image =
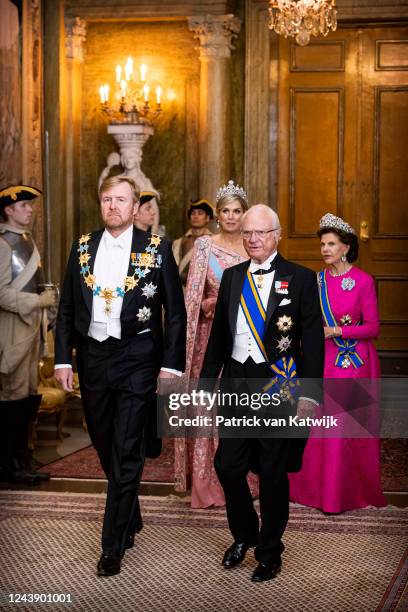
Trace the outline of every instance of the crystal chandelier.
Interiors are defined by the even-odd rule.
[[[133,59],[129,57],[124,68],[118,64],[115,69],[115,85],[113,88],[113,95],[111,95],[111,89],[107,83],[99,87],[99,92],[102,111],[108,115],[112,124],[132,123],[133,124],[151,124],[153,120],[162,110],[161,104],[162,88],[158,85],[155,90],[155,106],[151,102],[151,87],[147,82],[147,68],[145,64],[141,64],[139,74],[135,76]]]
[[[337,27],[337,11],[335,7],[335,0],[269,0],[269,28],[278,34],[282,34],[285,37],[296,37],[296,41],[300,46],[304,46],[309,43],[311,35],[316,36],[320,34],[326,37],[330,29],[335,31]]]

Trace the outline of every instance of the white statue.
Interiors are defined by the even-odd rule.
[[[111,171],[114,166],[119,166],[121,162],[121,161],[119,153],[115,152],[111,152],[107,157],[107,165],[102,172],[99,178],[98,183],[98,189],[99,189],[103,181],[106,178],[110,175]]]
[[[138,124],[126,124],[116,125],[110,124],[108,127],[108,133],[114,137],[119,146],[120,152],[120,159],[118,153],[112,153],[107,157],[108,164],[102,173],[99,179],[99,185],[105,177],[109,175],[112,165],[117,165],[119,160],[123,170],[122,175],[127,176],[133,179],[139,192],[144,191],[154,191],[158,196],[151,201],[155,209],[155,221],[152,227],[152,233],[164,234],[164,229],[159,224],[160,219],[158,202],[159,196],[157,189],[155,189],[150,179],[146,176],[141,168],[143,146],[147,139],[154,133],[154,129],[150,126]]]

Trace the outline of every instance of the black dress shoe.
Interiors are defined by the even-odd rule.
[[[274,562],[260,562],[254,571],[251,580],[254,582],[261,582],[265,581],[270,580],[276,577],[281,570],[281,560]]]
[[[251,547],[247,543],[241,542],[234,542],[227,550],[224,555],[222,562],[222,564],[225,568],[229,569],[241,563],[245,558],[246,552]]]
[[[98,576],[110,576],[115,575],[120,573],[121,565],[121,561],[111,553],[102,553],[99,561],[97,567],[97,572]]]

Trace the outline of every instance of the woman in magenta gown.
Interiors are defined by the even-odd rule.
[[[376,379],[380,377],[380,364],[373,340],[379,335],[379,318],[374,278],[352,264],[357,259],[358,251],[358,240],[353,228],[343,220],[328,213],[321,220],[318,235],[321,241],[321,252],[326,267],[318,276],[320,288],[323,316],[325,312],[324,304],[328,302],[333,318],[329,323],[325,317],[325,379],[350,378]],[[302,471],[290,475],[291,500],[300,504],[318,508],[330,514],[370,506],[384,507],[387,503],[381,489],[380,470],[380,441],[376,438],[333,438],[313,437],[313,429],[304,453]],[[353,353],[343,354],[337,340],[357,341]]]

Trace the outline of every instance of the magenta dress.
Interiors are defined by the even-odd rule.
[[[380,440],[371,438],[353,438],[335,439],[313,438],[313,430],[304,453],[302,471],[290,475],[290,499],[294,502],[320,509],[328,513],[335,513],[370,506],[382,507],[387,504],[381,488],[380,471]],[[356,350],[365,363],[360,367],[339,368],[334,364],[339,350],[332,339],[325,339],[325,359],[324,378],[380,378],[379,360],[373,341],[379,334],[379,318],[374,281],[370,275],[353,266],[349,271],[340,276],[334,277],[326,271],[327,290],[332,311],[339,326],[342,317],[347,314],[351,317],[351,324],[342,326],[343,338],[358,340]]]

